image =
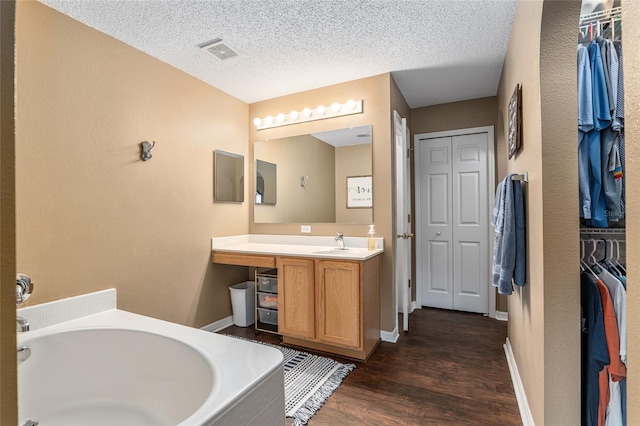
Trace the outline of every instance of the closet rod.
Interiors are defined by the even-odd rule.
[[[511,180],[516,181],[521,181],[527,183],[528,181],[528,172],[526,172],[523,174],[512,175]]]

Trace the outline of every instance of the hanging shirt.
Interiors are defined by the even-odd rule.
[[[616,130],[620,132],[616,143],[617,143],[622,177],[616,181],[617,189],[620,194],[620,202],[621,216],[624,217],[625,209],[625,188],[624,184],[625,162],[625,150],[624,127],[624,83],[623,60],[622,41],[614,41],[613,43],[618,59],[618,73],[617,96],[615,117],[613,117],[612,127]]]
[[[599,278],[596,282],[600,295],[602,303],[605,332],[610,363],[609,366],[610,373],[614,381],[618,381],[626,376],[626,367],[620,357],[620,341],[615,310],[611,296],[607,287]]]
[[[605,85],[607,93],[607,96],[610,114],[614,111],[614,93],[612,87],[611,64],[609,61],[609,44],[606,42],[609,40],[599,37],[595,40],[598,45],[600,49],[602,60],[603,69]]]
[[[602,185],[602,163],[601,140],[600,132],[611,124],[611,117],[608,96],[600,47],[597,42],[592,41],[588,47],[591,68],[592,82],[592,89],[594,124],[594,129],[589,132],[588,137],[588,146],[590,173],[591,215],[591,224],[596,227],[608,227],[608,223],[606,213],[606,205]]]
[[[578,142],[579,184],[580,206],[580,217],[587,219],[591,219],[591,200],[590,189],[588,143],[588,132],[594,128],[594,124],[592,94],[592,85],[591,66],[588,52],[586,47],[582,45],[578,45],[577,56],[578,101]]]
[[[584,323],[583,330],[585,334],[581,340],[583,362],[581,363],[582,369],[582,418],[585,426],[598,426],[599,392],[599,372],[610,363],[605,334],[603,310],[600,294],[596,284],[596,278],[590,274],[583,272],[581,276],[581,308]]]
[[[627,352],[627,314],[627,297],[625,288],[620,280],[618,279],[606,269],[602,268],[598,273],[597,271],[599,277],[606,286],[609,292],[615,314],[619,338],[619,355],[622,362],[626,364]]]

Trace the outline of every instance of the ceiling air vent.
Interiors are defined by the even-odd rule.
[[[220,38],[218,38],[198,45],[200,48],[210,53],[220,60],[224,61],[225,60],[235,57],[239,55],[236,51]]]

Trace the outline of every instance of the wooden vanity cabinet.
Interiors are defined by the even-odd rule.
[[[360,349],[361,335],[360,321],[362,308],[361,303],[360,268],[359,262],[353,262],[318,260],[317,265],[317,280],[316,284],[317,308],[317,324],[318,340],[328,343],[356,349]]]
[[[367,359],[379,341],[379,281],[380,255],[365,261],[277,257],[278,277],[278,308],[279,314],[278,329],[285,343],[337,354],[363,360]]]
[[[277,264],[279,281],[278,282],[278,309],[279,313],[278,322],[278,334],[308,339],[315,339],[315,297],[314,260],[306,258],[296,258],[278,257]]]
[[[249,266],[261,268],[277,268],[277,325],[277,333],[283,336],[283,343],[336,354],[360,360],[366,360],[380,341],[380,254],[363,261],[355,260],[234,253],[222,250],[217,250],[212,252],[212,259],[214,263]]]

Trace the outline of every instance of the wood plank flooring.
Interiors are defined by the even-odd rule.
[[[402,333],[397,343],[382,342],[366,363],[356,362],[356,368],[309,422],[309,426],[332,425],[522,425],[503,347],[507,331],[507,323],[476,314],[425,308],[413,312],[409,317],[409,334]],[[279,336],[267,333],[255,334],[253,327],[242,328],[233,326],[219,332],[279,344]],[[335,356],[327,355],[341,362],[354,362]]]

